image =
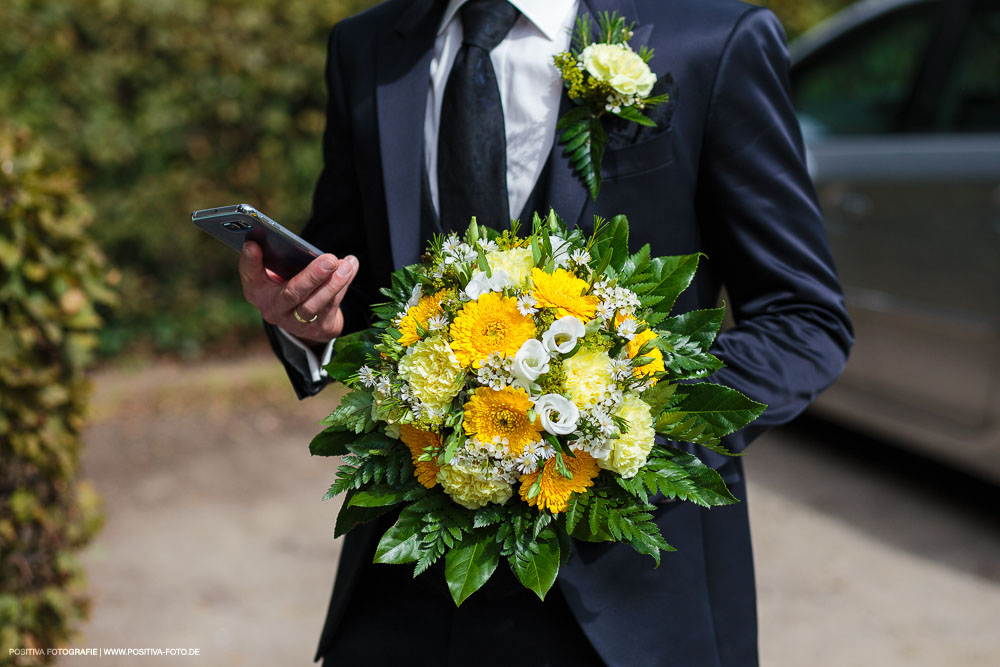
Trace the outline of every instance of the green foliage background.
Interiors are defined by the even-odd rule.
[[[27,133],[0,122],[0,664],[29,665],[48,663],[48,659],[10,655],[11,648],[46,648],[63,644],[88,607],[82,572],[73,554],[91,538],[101,521],[98,496],[88,485],[75,480],[88,388],[84,372],[96,343],[95,330],[101,325],[94,304],[110,305],[114,298],[104,284],[104,259],[84,232],[92,217],[71,175],[59,166],[52,149],[46,150]]]
[[[191,226],[188,215],[195,209],[240,202],[251,203],[294,229],[306,220],[319,167],[325,93],[322,74],[327,33],[336,21],[375,3],[369,0],[4,0],[0,5],[4,38],[0,42],[0,106],[9,118],[27,126],[59,148],[59,159],[79,169],[84,190],[97,212],[92,234],[120,272],[121,309],[111,315],[101,336],[102,352],[109,355],[140,342],[146,348],[196,353],[203,345],[260,339],[257,313],[243,302],[235,269],[236,255]],[[848,0],[767,0],[794,35]]]
[[[103,352],[111,353],[142,339],[159,349],[195,351],[201,342],[213,342],[249,326],[259,339],[259,317],[242,302],[234,254],[190,225],[189,214],[195,209],[247,201],[292,227],[300,226],[308,214],[312,188],[320,167],[320,136],[323,128],[325,40],[332,23],[373,3],[361,0],[5,0],[0,6],[4,37],[0,42],[0,108],[56,145],[65,163],[77,165],[97,214],[92,233],[121,272],[122,305],[102,335]]]

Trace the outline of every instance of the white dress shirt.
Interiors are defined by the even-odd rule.
[[[519,215],[543,169],[554,140],[563,83],[560,75],[553,62],[553,55],[569,48],[580,0],[507,0],[522,13],[505,38],[490,54],[500,93],[505,127],[507,162],[507,187],[511,216]],[[437,167],[438,132],[443,97],[448,76],[462,42],[463,30],[458,11],[467,0],[451,0],[444,13],[434,46],[431,64],[424,127],[424,152],[431,196],[435,209],[439,210]],[[323,367],[331,358],[334,340],[318,355],[294,336],[279,328],[285,339],[305,355],[306,365],[313,382],[318,382],[327,375]]]

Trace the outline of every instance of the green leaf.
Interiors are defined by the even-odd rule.
[[[449,590],[457,606],[461,605],[469,596],[485,584],[495,571],[499,558],[499,547],[491,530],[479,529],[468,535],[446,553],[445,560],[445,574]]]
[[[381,484],[352,493],[349,498],[345,501],[345,505],[352,507],[366,507],[370,508],[392,506],[397,504],[403,501],[407,491],[389,485]]]
[[[311,454],[315,456],[342,456],[348,452],[347,445],[358,439],[358,435],[351,431],[347,431],[339,430],[339,427],[331,427],[321,432],[314,437],[310,443],[309,448]]]
[[[716,470],[707,466],[695,456],[675,449],[657,445],[645,464],[631,480],[618,479],[621,486],[632,493],[644,496],[647,490],[651,495],[659,492],[668,498],[677,498],[708,507],[734,504],[739,500],[733,496]]]
[[[658,257],[650,260],[651,278],[648,282],[630,287],[639,295],[642,306],[651,308],[665,317],[672,308],[677,298],[689,285],[698,266],[699,254]],[[652,319],[647,317],[647,321],[652,323]]]
[[[566,141],[577,133],[586,129],[588,129],[589,121],[592,115],[591,110],[585,106],[576,106],[557,121],[556,130],[560,132],[570,132],[568,137],[565,133],[559,140]]]
[[[625,215],[617,215],[601,227],[591,249],[591,258],[600,265],[609,266],[617,272],[621,271],[625,266],[629,258],[628,246],[629,236],[629,224]],[[610,256],[609,264],[605,264],[605,259]]]
[[[615,115],[626,120],[645,126],[656,127],[656,123],[634,107],[623,107],[617,112],[611,112]]]
[[[724,307],[711,309],[695,310],[663,320],[657,327],[678,335],[687,336],[704,350],[708,350],[715,338],[723,321],[725,311]]]
[[[371,417],[372,395],[362,390],[354,390],[344,395],[337,409],[321,422],[324,425],[345,430],[351,430],[357,433],[371,430],[375,425]]]
[[[396,522],[381,538],[377,547],[373,563],[400,564],[418,561],[422,552],[419,532],[421,524],[420,516],[410,510],[412,506],[403,510]]]
[[[530,550],[525,554],[515,554],[514,558],[510,559],[510,563],[515,575],[523,585],[534,592],[540,599],[544,600],[545,596],[556,580],[561,560],[560,541],[554,530],[548,528],[536,539],[532,543],[535,548]]]
[[[661,352],[665,371],[672,380],[683,380],[703,377],[711,374],[720,369],[723,365],[722,361],[708,352],[687,336],[683,336],[668,332],[658,331],[658,336],[652,341]],[[633,361],[638,365],[639,361]]]
[[[711,447],[717,445],[721,438],[738,430],[762,415],[767,406],[751,399],[731,388],[711,383],[698,383],[678,387],[676,405],[665,412],[660,413],[655,423],[655,431],[671,439],[690,442]],[[733,455],[723,448],[712,450]]]
[[[330,377],[336,381],[343,382],[353,375],[367,362],[369,357],[375,354],[374,346],[377,340],[377,334],[374,329],[366,329],[366,330],[338,338],[334,344],[332,360],[324,367]]]
[[[392,506],[376,507],[366,507],[348,506],[347,503],[350,498],[349,494],[344,505],[342,505],[337,517],[334,532],[334,537],[339,537],[349,532],[359,525],[370,522],[375,519],[393,509]]]

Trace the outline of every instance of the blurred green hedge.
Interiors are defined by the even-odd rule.
[[[62,160],[79,168],[85,191],[98,213],[92,233],[121,273],[122,306],[102,333],[102,351],[109,355],[140,341],[157,350],[196,352],[205,344],[260,339],[257,313],[242,301],[233,253],[191,226],[188,215],[195,209],[248,201],[294,230],[305,221],[320,163],[320,138],[323,127],[325,39],[333,23],[374,3],[368,0],[3,0],[0,4],[0,107],[9,118],[29,126],[61,149]],[[793,35],[848,0],[757,0],[774,8]]]
[[[754,4],[765,6],[769,8],[781,19],[789,39],[792,39],[837,11],[857,1],[858,0],[745,0]]]
[[[366,0],[5,0],[0,5],[0,109],[61,148],[62,159],[79,167],[86,192],[98,213],[91,232],[121,272],[122,305],[102,334],[103,352],[111,353],[140,340],[160,349],[196,351],[202,343],[217,341],[248,327],[259,340],[259,318],[241,299],[235,254],[192,226],[188,215],[196,209],[246,201],[295,229],[305,221],[320,163],[320,138],[323,128],[325,40],[333,23],[374,3]]]
[[[89,389],[84,373],[96,343],[95,332],[101,323],[94,305],[113,303],[114,295],[106,288],[103,256],[84,232],[92,216],[68,170],[58,166],[59,160],[51,149],[45,150],[29,133],[0,122],[0,665],[46,665],[52,658],[13,655],[10,649],[55,647],[64,644],[89,607],[83,575],[73,553],[89,541],[101,522],[99,498],[89,485],[76,480],[81,433]]]

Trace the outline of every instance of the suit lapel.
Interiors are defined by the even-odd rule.
[[[415,0],[392,28],[384,32],[379,39],[376,73],[376,108],[378,123],[380,152],[393,263],[396,268],[417,262],[420,250],[420,206],[424,121],[431,57],[444,3],[433,0]]]
[[[557,131],[548,163],[550,172],[548,178],[549,185],[547,202],[566,222],[571,227],[580,224],[583,211],[589,195],[585,185],[573,169],[561,143]],[[593,23],[597,25],[597,16],[604,12],[618,11],[629,22],[639,22],[633,0],[582,0],[581,11],[590,15]],[[648,42],[653,29],[653,24],[638,25],[631,43],[637,47]],[[560,118],[572,108],[573,104],[564,91],[561,97],[560,106],[558,113]]]

